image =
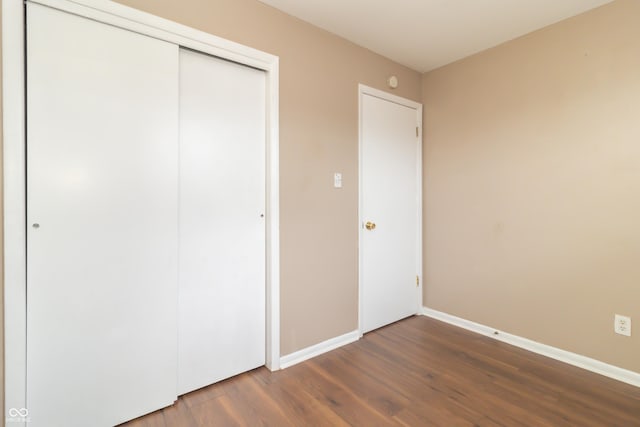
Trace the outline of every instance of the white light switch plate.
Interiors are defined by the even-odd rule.
[[[342,188],[342,174],[340,173],[335,173],[334,176],[334,188]]]

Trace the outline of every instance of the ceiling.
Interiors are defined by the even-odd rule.
[[[265,3],[371,50],[417,71],[425,72],[444,65],[612,1],[608,0],[259,0]]]

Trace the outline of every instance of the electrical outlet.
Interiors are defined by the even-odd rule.
[[[627,316],[623,316],[621,315],[615,314],[614,329],[617,334],[628,336],[631,336],[631,318]]]

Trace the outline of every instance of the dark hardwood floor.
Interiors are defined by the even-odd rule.
[[[359,341],[287,369],[273,373],[261,368],[180,397],[174,405],[123,425],[127,427],[238,426],[581,426],[640,426],[640,389],[511,346],[426,317],[413,317],[368,334]]]

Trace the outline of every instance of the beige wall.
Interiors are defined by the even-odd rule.
[[[357,329],[357,166],[358,130],[357,85],[362,83],[384,90],[387,75],[398,74],[400,85],[395,94],[419,101],[421,81],[420,74],[253,0],[121,0],[125,4],[205,31],[280,56],[281,240],[281,350],[283,355]],[[332,188],[334,172],[343,172],[344,188],[337,190]]]
[[[423,75],[425,147],[424,154],[426,306],[629,369],[640,373],[640,24],[640,0],[621,0]],[[628,338],[613,334],[614,312],[633,316],[638,325],[634,337]]]

